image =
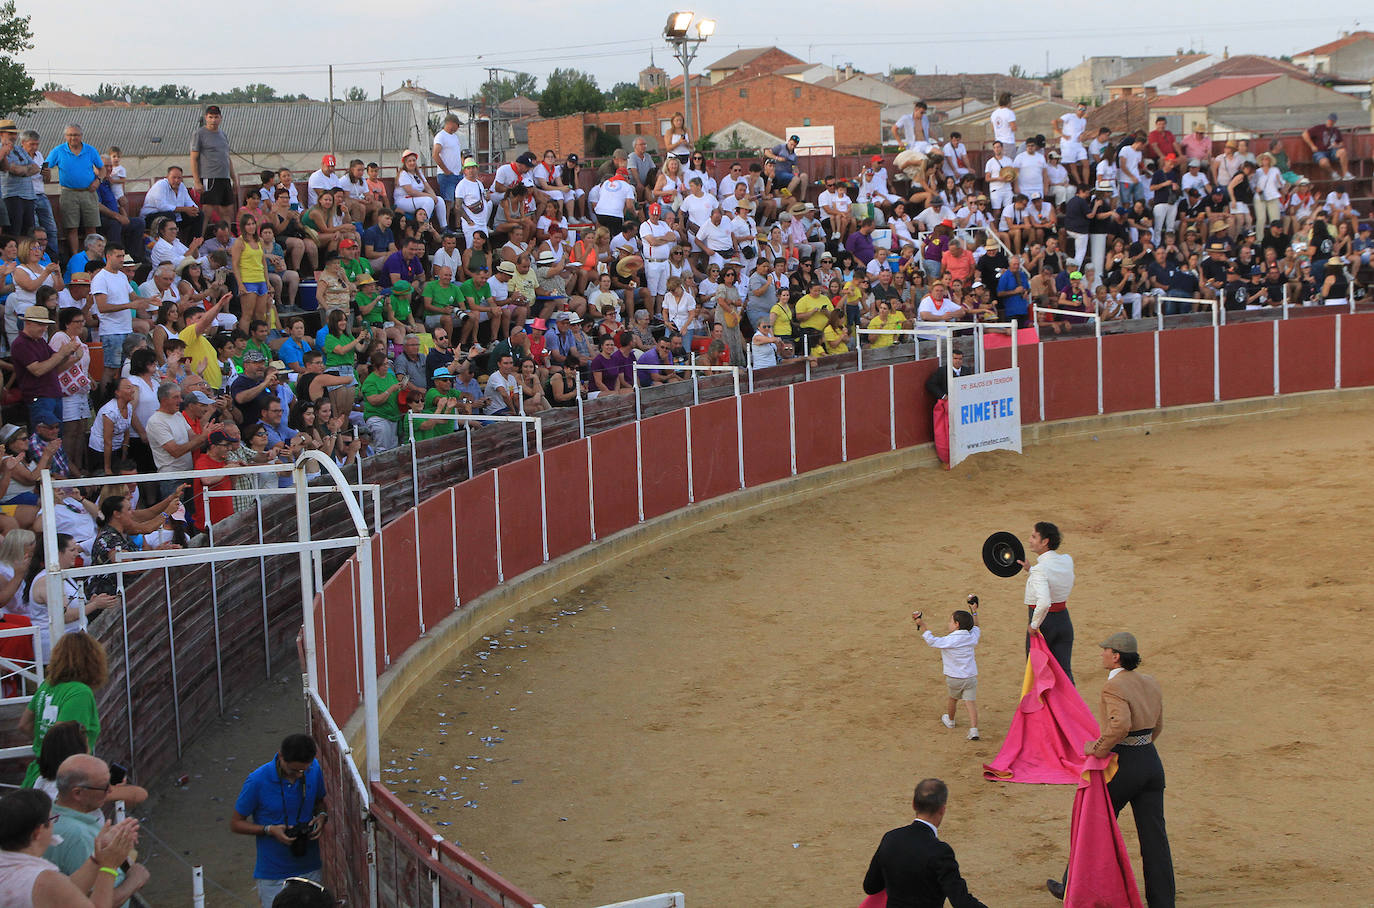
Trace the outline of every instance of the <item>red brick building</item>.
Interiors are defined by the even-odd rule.
[[[711,86],[693,92],[693,121],[699,118],[701,135],[709,134],[742,121],[780,138],[792,126],[834,126],[837,150],[841,153],[881,142],[881,103],[771,73],[749,75],[752,65]],[[550,147],[561,156],[571,152],[586,156],[595,127],[617,136],[643,135],[648,139],[651,150],[659,151],[660,139],[673,113],[683,110],[680,97],[642,109],[569,115],[565,117],[533,120],[528,125],[529,147],[537,154]]]

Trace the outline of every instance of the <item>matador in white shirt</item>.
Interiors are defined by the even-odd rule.
[[[1072,683],[1071,659],[1074,631],[1067,607],[1067,602],[1073,588],[1075,577],[1072,557],[1058,551],[1062,536],[1054,524],[1042,521],[1035,524],[1028,541],[1028,549],[1038,557],[1034,565],[1021,564],[1028,569],[1024,600],[1029,612],[1027,648],[1030,634],[1041,634],[1052,654]]]

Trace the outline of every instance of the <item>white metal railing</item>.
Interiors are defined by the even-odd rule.
[[[418,457],[414,434],[416,420],[424,421],[437,420],[456,423],[463,426],[467,433],[466,445],[468,478],[473,478],[474,474],[471,429],[473,423],[484,424],[491,422],[521,423],[521,438],[524,458],[529,456],[528,437],[523,426],[534,425],[536,452],[542,457],[544,450],[542,423],[539,417],[520,415],[503,416],[479,414],[440,414],[407,412],[406,416],[410,433],[409,440],[412,478],[413,504],[417,509],[419,505]],[[523,394],[521,404],[523,410]]]
[[[1104,395],[1102,349],[1102,319],[1100,313],[1044,307],[1031,303],[1031,320],[1038,333],[1040,324],[1039,313],[1075,318],[1087,318],[1093,321],[1096,346],[1096,375],[1097,409],[1098,415],[1104,412]],[[1044,347],[1043,343],[1038,346],[1038,380],[1040,420],[1044,420],[1045,412],[1043,353]]]
[[[732,375],[737,427],[737,457],[739,464],[739,480],[741,489],[745,488],[743,445],[742,399],[740,380],[740,368],[736,366],[692,365],[635,364],[633,365],[634,373],[635,415],[637,424],[642,421],[641,400],[641,389],[638,377],[639,371],[665,372],[689,371],[692,375],[693,395],[693,405],[700,403],[697,376],[699,372],[727,372]],[[696,502],[693,483],[692,430],[689,408],[685,419],[687,484],[689,504]],[[644,519],[644,495],[642,471],[637,471],[637,495],[640,520]],[[639,460],[641,453],[641,435],[636,431],[636,455]]]

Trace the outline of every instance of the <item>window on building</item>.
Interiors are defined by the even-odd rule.
[[[795,98],[800,99],[802,95],[802,90],[799,86],[792,89],[794,99]]]
[[[745,88],[741,88],[739,91],[739,98],[748,98],[748,90]]]
[[[811,118],[807,117],[803,119],[803,126],[810,127],[812,124]]]
[[[603,131],[612,136],[620,136],[622,132],[621,125],[617,123],[607,123],[602,126]]]

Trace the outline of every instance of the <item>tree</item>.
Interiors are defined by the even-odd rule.
[[[29,16],[18,16],[14,0],[7,0],[0,7],[0,110],[10,115],[27,113],[29,107],[38,97],[33,78],[27,72],[23,64],[10,56],[33,48]]]
[[[68,86],[52,81],[47,81],[37,88],[38,93],[68,91]]]
[[[368,100],[368,93],[366,89],[356,86],[354,86],[347,89],[344,94],[343,100],[353,102],[362,102]]]
[[[890,68],[889,75],[895,76],[900,75],[915,75],[916,71],[914,66],[899,66]]]
[[[1028,72],[1019,64],[1012,64],[1008,70],[1008,75],[1013,78],[1022,79],[1028,77]]]
[[[512,78],[503,77],[485,82],[472,100],[490,104],[498,104],[520,95],[532,98],[537,97],[537,77],[527,72],[518,72]]]
[[[596,112],[604,109],[605,99],[592,75],[575,69],[556,68],[547,78],[545,88],[539,99],[539,114],[544,117],[556,117],[579,112]]]
[[[633,83],[627,82],[620,82],[604,93],[605,99],[605,108],[609,110],[626,110],[642,108],[646,106],[649,93],[643,90]]]

